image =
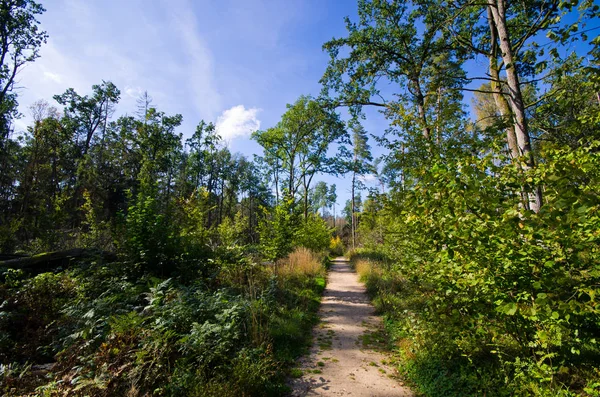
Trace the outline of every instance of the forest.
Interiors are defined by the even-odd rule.
[[[298,96],[274,125],[251,134],[263,151],[252,158],[230,151],[211,120],[201,120],[185,140],[181,114],[167,114],[156,107],[149,92],[139,96],[136,113],[120,115],[121,90],[110,81],[100,81],[85,93],[70,89],[30,105],[31,124],[23,134],[16,131],[19,109],[18,72],[37,59],[49,36],[38,20],[46,8],[35,0],[0,0],[0,392],[8,396],[285,396],[298,358],[307,352],[331,258],[346,255],[358,273],[384,322],[386,343],[403,380],[422,396],[600,396],[600,95],[600,5],[591,0],[487,0],[357,0],[357,15],[345,18],[346,33],[322,44],[330,62],[322,65],[321,92]],[[336,185],[321,181],[325,175],[349,179],[351,199],[337,208]],[[386,131],[367,131],[365,124],[374,113],[386,120]],[[366,186],[367,176],[377,181],[376,188]],[[384,155],[373,156],[376,145]]]

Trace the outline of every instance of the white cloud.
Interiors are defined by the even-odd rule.
[[[253,132],[260,128],[260,120],[258,120],[257,115],[261,109],[253,108],[247,109],[242,105],[238,105],[226,110],[218,117],[216,125],[216,131],[223,139],[228,140],[240,137],[248,137]]]
[[[124,90],[124,93],[129,97],[137,100],[144,92],[144,90],[140,87],[135,86],[137,87],[126,86]]]
[[[56,73],[48,72],[50,71],[46,71],[43,73],[45,77],[57,83],[62,83],[62,79],[60,75]]]
[[[366,183],[372,183],[376,181],[377,179],[375,175],[373,174],[365,174],[367,175],[359,176],[359,179]]]

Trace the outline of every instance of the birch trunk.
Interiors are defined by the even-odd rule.
[[[498,35],[500,49],[502,58],[505,66],[508,90],[508,100],[513,116],[513,122],[515,135],[520,156],[523,160],[522,166],[525,171],[535,167],[535,163],[532,150],[530,137],[528,129],[524,103],[515,63],[514,54],[511,45],[508,29],[506,22],[506,0],[489,0],[488,5],[488,9],[492,16],[492,20]],[[533,192],[528,193],[530,209],[538,213],[542,203],[542,195],[540,187],[535,187]]]

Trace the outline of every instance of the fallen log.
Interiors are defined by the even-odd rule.
[[[28,270],[47,269],[59,267],[67,267],[73,259],[80,258],[86,258],[99,257],[107,261],[113,261],[117,259],[114,253],[93,249],[74,248],[69,250],[44,253],[32,256],[12,259],[0,261],[0,267],[7,268]]]

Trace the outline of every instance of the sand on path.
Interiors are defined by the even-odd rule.
[[[329,272],[327,286],[324,293],[319,314],[322,322],[313,330],[314,341],[309,356],[299,361],[299,367],[303,372],[303,376],[290,382],[293,391],[290,396],[348,396],[363,397],[413,396],[412,392],[398,380],[393,378],[394,370],[387,365],[387,356],[376,347],[381,346],[382,338],[379,332],[381,328],[381,319],[375,315],[375,308],[370,304],[364,285],[358,281],[358,277],[344,258],[336,258]]]

